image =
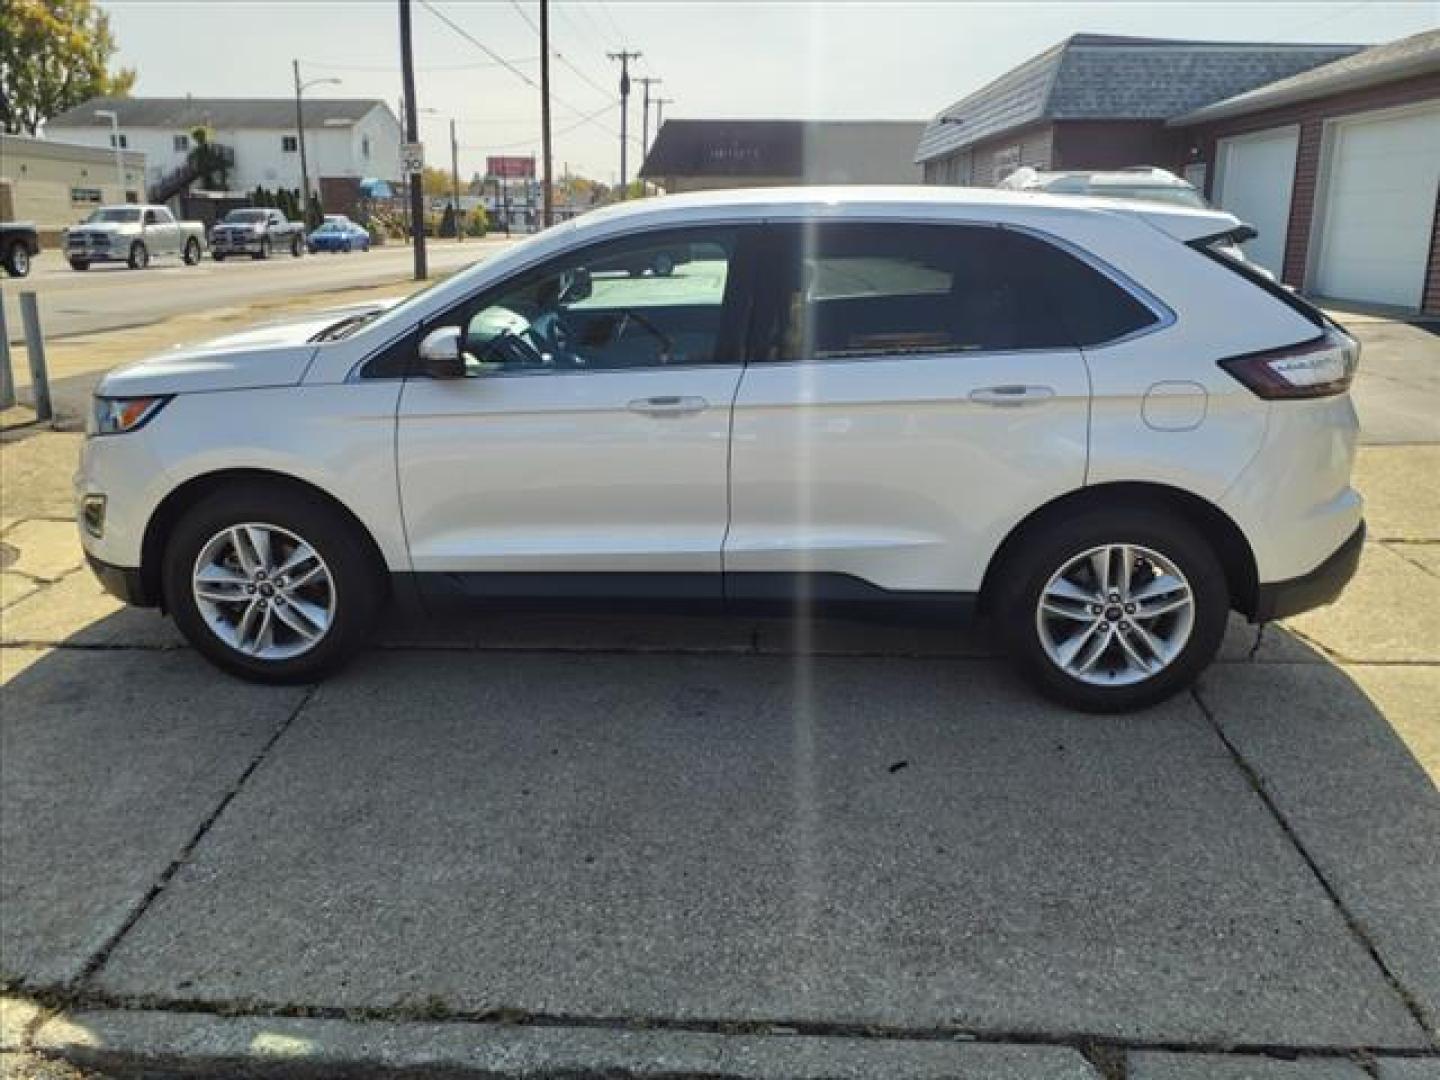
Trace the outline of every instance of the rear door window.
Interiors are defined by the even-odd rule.
[[[1155,313],[1098,270],[1045,240],[997,227],[875,223],[835,223],[806,226],[776,226],[771,235],[771,310],[759,313],[754,356],[776,361],[826,361],[912,354],[954,354],[1072,347],[1115,339],[1155,321]]]

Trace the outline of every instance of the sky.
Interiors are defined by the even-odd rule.
[[[924,119],[1072,33],[1089,32],[1231,41],[1378,43],[1440,26],[1440,0],[1323,0],[1315,2],[1152,0],[1125,2],[997,2],[878,0],[668,0],[551,0],[553,121],[555,166],[613,184],[620,170],[618,67],[605,53],[626,49],[643,53],[631,67],[628,174],[633,178],[641,157],[641,75],[659,79],[651,94],[675,99],[663,109],[666,118]],[[218,97],[293,95],[292,59],[300,60],[303,79],[338,78],[341,84],[313,87],[307,94],[382,98],[397,108],[401,90],[397,0],[102,0],[120,48],[115,62],[138,69],[135,95]],[[449,120],[457,123],[461,175],[483,170],[486,154],[539,154],[539,0],[413,0],[414,48],[421,133],[429,163],[449,166]]]

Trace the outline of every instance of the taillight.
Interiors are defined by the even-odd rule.
[[[1359,361],[1360,347],[1358,341],[1331,325],[1317,338],[1292,346],[1223,359],[1219,365],[1262,399],[1290,399],[1332,396],[1345,392],[1351,384]]]

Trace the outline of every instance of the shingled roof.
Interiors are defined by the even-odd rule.
[[[120,127],[184,130],[203,124],[219,129],[255,129],[288,130],[295,126],[295,103],[293,98],[98,97],[47,120],[46,128],[94,127],[103,124],[93,115],[96,109],[115,110]],[[305,124],[354,123],[377,107],[389,108],[381,99],[347,98],[304,98]]]
[[[1027,61],[939,113],[922,134],[915,161],[923,162],[955,152],[982,140],[1042,120],[1081,119],[1097,120],[1164,119],[1354,54],[1362,47],[1354,45],[1210,42],[1077,34]]]
[[[1171,126],[1181,126],[1235,116],[1410,77],[1440,72],[1440,28],[1379,45],[1335,61],[1202,107],[1170,121]]]

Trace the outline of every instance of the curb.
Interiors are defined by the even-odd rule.
[[[1100,1076],[1078,1051],[1067,1047],[946,1041],[740,1034],[555,1026],[522,1026],[466,1022],[377,1022],[98,1009],[49,1018],[34,1031],[29,1049],[81,1065],[148,1077],[244,1076],[258,1078],[373,1077],[403,1075],[434,1077],[483,1077],[510,1080],[568,1077],[642,1078],[658,1080],[956,1080],[1100,1080]]]

